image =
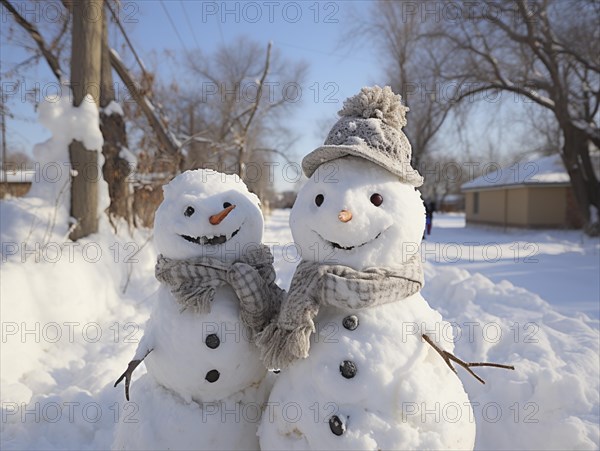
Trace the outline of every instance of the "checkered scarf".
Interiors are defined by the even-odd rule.
[[[158,280],[168,286],[176,301],[181,307],[181,311],[190,310],[200,314],[210,313],[210,304],[214,297],[217,288],[235,279],[235,290],[244,297],[250,297],[257,293],[263,293],[263,303],[269,303],[272,297],[270,290],[274,289],[275,271],[273,267],[273,256],[267,246],[262,245],[249,249],[239,260],[240,263],[227,263],[217,258],[207,256],[180,260],[168,258],[159,254],[155,269],[155,275]],[[247,271],[241,281],[233,268],[236,264],[242,264],[253,271]],[[241,302],[241,315],[243,320],[248,316],[244,311],[244,306]],[[254,305],[250,316],[258,316]],[[263,308],[259,313],[266,315],[270,312]],[[255,327],[254,323],[248,326]]]
[[[265,364],[270,368],[284,368],[299,358],[307,358],[310,345],[310,335],[315,332],[314,319],[317,315],[321,305],[329,305],[346,309],[361,309],[398,301],[406,298],[419,291],[423,286],[424,278],[419,255],[414,255],[399,268],[368,268],[362,271],[339,265],[321,265],[315,262],[302,261],[298,266],[294,275],[288,295],[282,305],[278,317],[264,328],[257,340]]]

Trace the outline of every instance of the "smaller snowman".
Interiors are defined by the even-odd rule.
[[[155,274],[160,283],[153,309],[136,353],[125,372],[114,385],[125,379],[125,390],[128,401],[130,381],[135,368],[144,360],[148,372],[132,386],[132,398],[137,406],[133,421],[119,423],[114,449],[258,449],[256,433],[263,405],[269,388],[265,382],[266,371],[254,342],[255,337],[276,313],[281,292],[274,282],[273,258],[268,248],[262,244],[263,222],[258,199],[236,175],[228,175],[209,170],[193,170],[179,175],[163,188],[164,199],[156,213],[154,228],[154,242],[159,254]],[[255,303],[249,306],[240,301],[231,286],[231,278],[235,278],[236,288],[240,293],[260,293],[260,306]],[[242,280],[230,270],[235,262],[242,262],[254,271]]]
[[[279,314],[260,334],[258,342],[267,367],[282,368],[269,397],[269,414],[264,414],[259,431],[261,449],[374,449],[472,449],[475,437],[475,426],[469,400],[451,362],[463,365],[470,371],[470,365],[452,356],[453,342],[441,334],[431,335],[425,331],[445,330],[448,325],[420,294],[424,281],[419,250],[425,219],[423,203],[417,188],[423,179],[410,165],[411,147],[403,131],[406,109],[391,89],[374,86],[347,100],[324,145],[305,157],[302,167],[309,179],[299,192],[290,216],[292,234],[303,255]],[[441,409],[448,406],[460,409],[451,421],[442,416],[437,420],[423,419],[414,411]],[[236,272],[245,265],[238,263]]]

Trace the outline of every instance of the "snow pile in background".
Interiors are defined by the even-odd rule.
[[[46,261],[21,263],[12,261],[2,264],[2,339],[0,396],[2,403],[2,449],[109,449],[116,422],[132,417],[136,405],[125,405],[122,389],[112,389],[112,384],[124,368],[143,333],[142,327],[148,315],[148,307],[145,302],[156,288],[153,275],[155,254],[151,246],[140,247],[146,240],[141,232],[121,239],[107,230],[79,242],[80,246],[74,250],[72,264],[65,254],[56,264]],[[91,261],[82,250],[87,244],[89,249],[102,249],[102,257],[97,261]],[[119,249],[121,254],[117,260],[111,249]],[[139,253],[132,257],[132,252],[139,249]]]
[[[0,400],[2,404],[1,448],[22,449],[107,448],[111,442],[114,422],[120,416],[122,393],[106,388],[121,371],[141,333],[140,327],[148,313],[142,302],[157,287],[152,276],[155,255],[148,243],[148,231],[128,231],[122,223],[117,225],[126,231],[115,234],[102,214],[98,233],[74,243],[68,239],[69,224],[70,176],[68,146],[74,138],[98,153],[98,170],[103,162],[97,107],[89,97],[77,108],[72,107],[67,96],[52,102],[48,101],[40,105],[40,121],[53,133],[51,138],[35,147],[34,152],[39,163],[30,192],[25,197],[0,201],[1,243],[1,262],[0,315],[2,319],[2,351],[0,355]],[[103,212],[109,202],[107,184],[99,180],[99,211]]]
[[[505,231],[489,226],[466,226],[464,214],[435,214],[433,234],[421,246],[422,257],[440,267],[462,268],[472,273],[480,273],[495,283],[507,280],[538,295],[560,312],[571,316],[581,311],[597,322],[594,328],[599,329],[600,307],[600,239],[589,237],[577,230],[530,230],[510,228]]]
[[[74,140],[82,142],[86,149],[98,151],[100,169],[104,163],[102,153],[103,138],[99,126],[99,116],[97,107],[91,96],[87,95],[79,107],[73,107],[70,96],[61,96],[55,99],[47,99],[39,105],[39,120],[51,133],[51,138],[44,142],[36,145],[33,150],[35,161],[40,164],[39,173],[26,197],[43,199],[49,201],[52,205],[60,196],[63,191],[61,206],[69,206],[70,170],[83,172],[85,176],[93,174],[94,168],[71,168],[69,157],[69,144]],[[107,182],[100,180],[99,213],[103,212],[109,205]]]
[[[487,381],[483,386],[459,367],[458,371],[472,402],[477,425],[476,449],[597,449],[600,443],[598,424],[600,420],[599,403],[599,366],[597,322],[582,314],[577,317],[568,317],[557,312],[538,296],[507,281],[495,284],[485,276],[450,267],[443,268],[426,265],[426,284],[423,294],[433,308],[437,308],[455,327],[455,355],[467,361],[486,361],[515,364],[516,372],[497,369],[474,369]]]
[[[43,101],[39,106],[39,120],[51,133],[51,137],[44,142],[35,145],[33,151],[37,165],[33,175],[31,188],[25,197],[8,200],[2,203],[0,219],[2,243],[11,242],[18,238],[33,243],[47,244],[57,234],[66,239],[69,229],[70,183],[72,173],[82,170],[84,175],[93,176],[100,174],[104,159],[102,152],[103,138],[100,131],[98,110],[92,98],[88,94],[78,108],[71,105],[71,96],[63,96]],[[98,154],[98,168],[71,168],[69,156],[69,144],[74,140],[82,142],[88,150],[95,150]],[[99,181],[98,210],[99,217],[108,208],[110,201],[107,184],[101,177]],[[1,252],[4,259],[11,251],[3,246]]]

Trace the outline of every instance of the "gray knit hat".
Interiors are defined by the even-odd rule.
[[[410,165],[412,149],[408,139],[400,129],[407,124],[405,115],[408,110],[401,102],[401,96],[394,94],[389,86],[383,88],[376,86],[362,88],[360,93],[345,100],[343,107],[338,113],[341,117],[328,134],[324,144],[303,158],[302,165],[305,174],[309,178],[321,164],[346,156],[355,156],[364,158],[383,167],[394,174],[398,175],[401,180],[416,187],[422,185],[423,177]]]

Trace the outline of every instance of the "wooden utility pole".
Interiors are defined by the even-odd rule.
[[[0,95],[0,117],[1,125],[0,123],[1,135],[2,157],[2,162],[1,169],[2,173],[1,177],[5,185],[4,188],[4,192],[8,194],[8,185],[7,170],[6,159],[7,155],[6,142],[6,125],[5,121],[6,109],[6,100],[3,91]],[[2,73],[1,70],[1,61],[0,64],[0,74]],[[2,81],[1,76],[0,77],[0,81]]]
[[[125,124],[123,116],[117,113],[113,114],[105,112],[105,108],[109,106],[111,102],[117,101],[113,84],[112,69],[110,58],[110,49],[108,43],[108,19],[105,14],[102,27],[101,71],[100,82],[100,126],[104,141],[102,152],[105,159],[103,167],[103,176],[108,185],[111,202],[108,211],[109,219],[123,218],[130,226],[133,222],[132,202],[133,198],[133,191],[128,179],[129,173],[134,170],[120,152],[127,147],[127,137]]]
[[[71,82],[74,106],[80,106],[86,95],[90,93],[98,107],[100,90],[101,56],[103,9],[103,0],[78,0],[72,4],[73,23],[72,27]],[[70,235],[71,240],[76,240],[98,231],[98,183],[100,176],[100,169],[98,163],[98,149],[86,149],[82,142],[74,140],[69,147],[70,160],[72,167],[76,172],[71,181],[71,215],[77,222]]]
[[[6,176],[6,116],[6,105],[3,93],[2,95],[2,103],[0,103],[0,119],[2,122],[2,177],[4,177],[4,182],[8,184],[8,179]]]

